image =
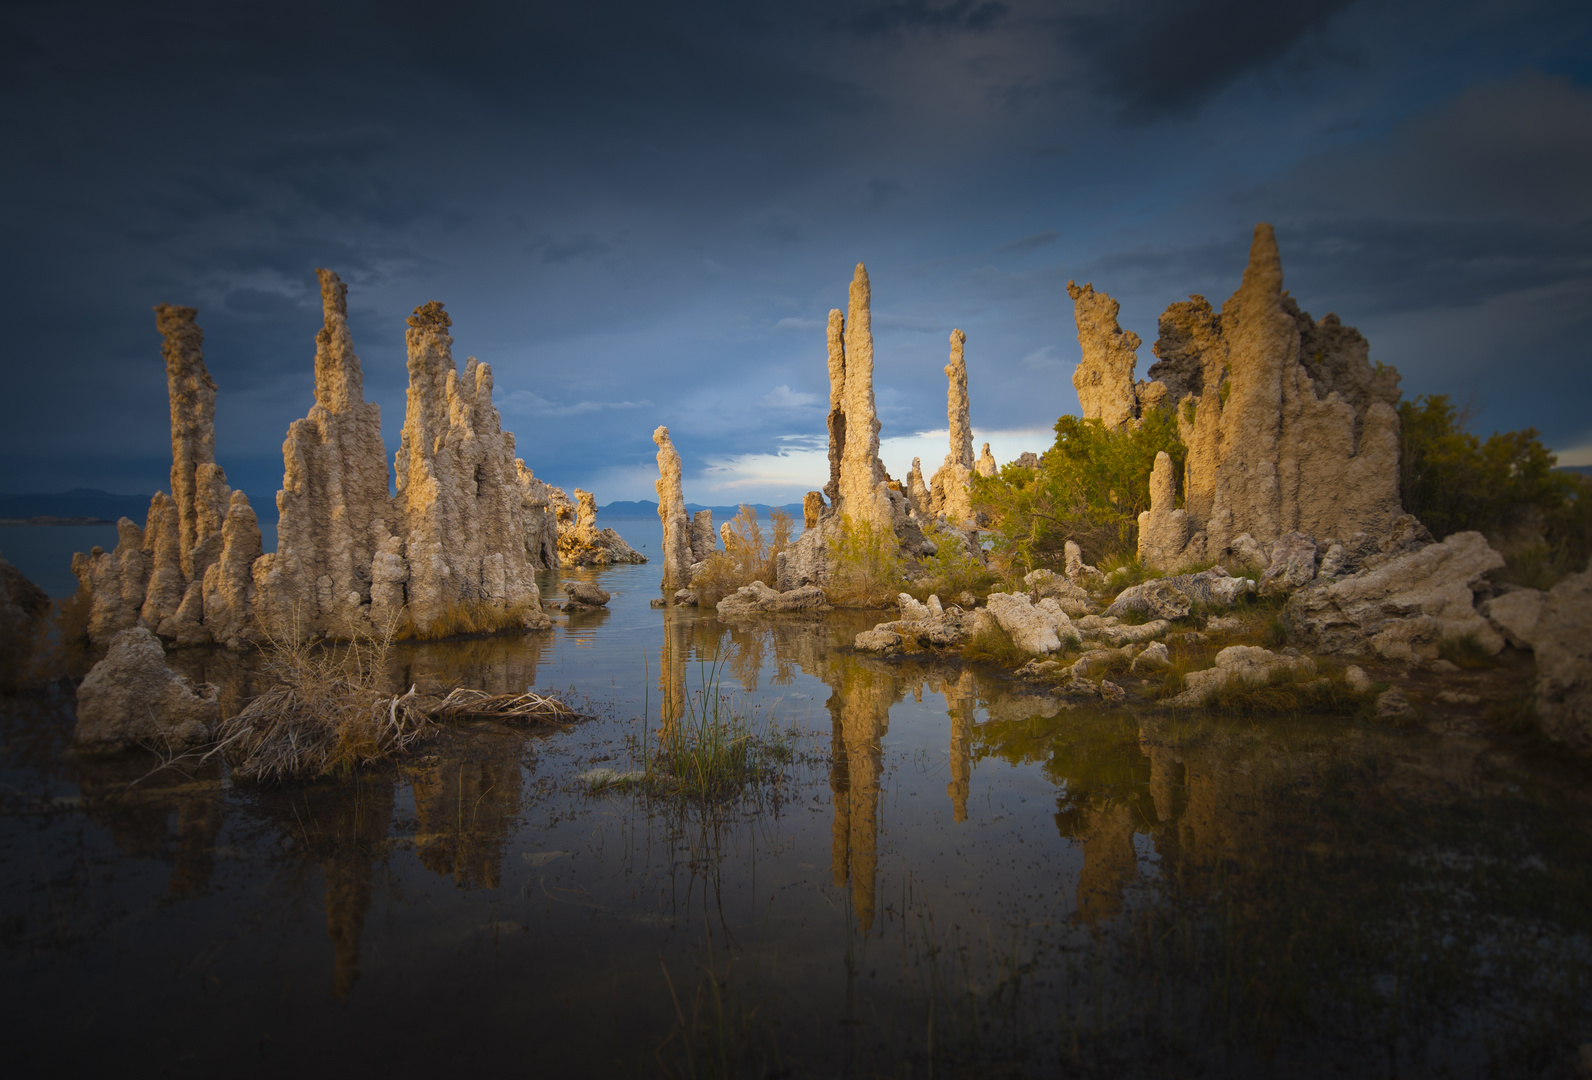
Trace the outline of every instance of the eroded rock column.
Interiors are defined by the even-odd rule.
[[[931,506],[934,513],[961,522],[972,521],[970,497],[971,478],[975,464],[967,385],[967,376],[964,351],[965,334],[957,328],[950,336],[950,361],[944,370],[948,379],[947,408],[949,435],[949,451],[941,468],[937,470],[931,482]]]
[[[871,287],[864,264],[858,263],[851,285],[844,334],[845,398],[845,438],[839,487],[839,507],[858,524],[870,524],[882,531],[894,532],[894,513],[885,483],[884,471],[878,459],[880,423],[876,415],[873,381],[873,340],[871,332]]]
[[[660,475],[655,484],[663,533],[663,565],[662,588],[666,593],[688,586],[692,561],[692,527],[685,509],[682,488],[680,458],[671,440],[667,427],[659,426],[653,433],[653,441],[658,446],[657,461]]]

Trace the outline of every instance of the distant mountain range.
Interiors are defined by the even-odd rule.
[[[612,518],[633,518],[656,517],[658,512],[658,503],[644,501],[618,501],[598,507],[599,518],[606,516]],[[685,508],[690,512],[706,509],[712,511],[716,520],[726,520],[739,512],[739,505],[709,506],[688,501]],[[800,502],[777,507],[766,504],[751,504],[761,518],[766,518],[772,509],[781,509],[800,520],[803,515],[803,507]]]
[[[101,520],[113,522],[125,515],[141,525],[147,518],[151,495],[117,495],[97,489],[78,488],[62,493],[0,494],[0,519],[19,519],[40,518]]]

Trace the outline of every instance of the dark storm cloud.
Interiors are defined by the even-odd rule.
[[[344,5],[289,2],[266,5],[13,5],[0,12],[11,62],[1,77],[3,289],[21,318],[9,340],[8,389],[40,407],[0,428],[10,483],[164,485],[164,379],[150,306],[160,300],[197,305],[220,395],[221,461],[262,508],[281,479],[281,432],[309,406],[319,302],[313,267],[333,267],[348,281],[353,337],[392,444],[404,410],[403,317],[419,302],[441,299],[454,317],[455,352],[492,362],[506,422],[539,475],[616,498],[648,495],[652,426],[669,423],[689,468],[809,436],[827,391],[823,326],[860,258],[873,274],[881,399],[894,429],[943,425],[945,338],[953,324],[967,329],[978,424],[1046,426],[1073,403],[1064,370],[1076,354],[1065,280],[1094,276],[1152,338],[1157,310],[1187,291],[1231,292],[1256,217],[1277,220],[1290,273],[1310,310],[1381,323],[1419,356],[1421,312],[1446,306],[1480,314],[1467,339],[1490,342],[1518,311],[1493,314],[1506,293],[1552,299],[1583,274],[1586,156],[1572,144],[1585,87],[1569,79],[1514,99],[1523,40],[1543,70],[1566,70],[1580,24],[1551,9],[1461,4],[1439,24],[1452,37],[1426,51],[1404,28],[1429,20],[1430,8],[1340,4],[1264,11],[1231,1],[1196,6],[970,2],[838,3]],[[1356,71],[1321,66],[1306,83],[1294,76],[1317,55],[1356,56]],[[1532,161],[1540,176],[1511,173],[1498,156]]]
[[[882,4],[868,9],[847,22],[851,29],[863,35],[884,35],[899,32],[918,30],[940,31],[959,30],[981,31],[994,27],[1010,10],[1009,5],[993,0],[959,0],[939,5],[920,0],[906,0],[902,2]]]
[[[1114,4],[1100,12],[1062,17],[1061,23],[1070,45],[1090,58],[1096,84],[1120,104],[1125,118],[1141,122],[1169,115],[1188,114],[1240,78],[1279,64],[1304,41],[1325,28],[1334,17],[1357,0],[1322,0],[1285,4],[1261,0],[1147,0],[1129,5]]]

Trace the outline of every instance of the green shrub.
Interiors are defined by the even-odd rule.
[[[922,560],[924,575],[913,592],[922,594],[920,599],[934,592],[947,602],[953,597],[965,591],[983,595],[998,579],[979,557],[966,549],[960,537],[955,533],[932,524],[925,531],[925,535],[936,545],[936,553]]]
[[[1528,544],[1524,561],[1542,582],[1585,565],[1592,548],[1592,485],[1585,476],[1556,470],[1556,457],[1542,444],[1535,429],[1496,433],[1484,441],[1464,428],[1468,417],[1453,405],[1447,395],[1426,395],[1399,405],[1401,425],[1400,485],[1403,505],[1439,539],[1458,531],[1475,530],[1498,538],[1522,531],[1542,535],[1542,550],[1531,555]]]
[[[824,591],[832,603],[862,606],[890,603],[908,586],[905,576],[906,563],[900,552],[899,543],[892,529],[842,515],[840,526],[830,538],[828,554],[830,577]]]
[[[964,649],[963,658],[968,661],[988,663],[1007,668],[1018,668],[1034,658],[1017,647],[1007,632],[998,626],[985,626],[972,635]]]
[[[1011,561],[1014,572],[1064,565],[1064,542],[1074,539],[1094,561],[1133,557],[1137,546],[1137,514],[1149,509],[1149,480],[1157,453],[1164,450],[1172,457],[1176,474],[1181,475],[1185,452],[1170,408],[1150,412],[1138,427],[1120,431],[1108,430],[1100,420],[1063,416],[1055,423],[1056,442],[1042,457],[1038,471],[1010,464],[996,477],[973,477],[974,507],[992,522],[998,552]]]

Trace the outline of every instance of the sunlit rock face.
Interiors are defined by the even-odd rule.
[[[395,519],[378,404],[364,401],[362,369],[347,326],[346,286],[331,270],[319,269],[318,274],[323,308],[323,326],[316,336],[315,403],[305,417],[290,424],[283,446],[284,476],[276,501],[279,515],[277,551],[262,565],[258,588],[260,621],[274,633],[308,632],[344,637],[371,631],[371,566]]]
[[[843,400],[845,438],[841,456],[838,496],[839,509],[858,523],[868,523],[882,530],[894,530],[896,516],[884,468],[878,457],[880,424],[876,414],[873,380],[873,339],[871,331],[871,286],[864,264],[858,263],[850,286],[848,307],[844,328],[844,363],[845,385]]]
[[[535,479],[515,454],[493,402],[491,368],[470,357],[461,376],[451,357],[450,320],[438,302],[415,309],[408,333],[408,410],[396,464],[398,497],[390,497],[378,406],[364,400],[362,370],[347,327],[346,288],[334,272],[318,270],[324,320],[315,345],[315,406],[286,433],[276,552],[262,554],[258,522],[246,497],[230,491],[214,458],[215,385],[204,365],[195,310],[162,304],[156,310],[167,368],[173,450],[172,495],[156,493],[144,529],[123,518],[116,552],[74,556],[73,568],[90,600],[88,634],[96,644],[106,644],[119,631],[141,624],[176,645],[241,644],[261,638],[350,637],[396,629],[425,633],[452,604],[482,604],[515,614],[526,627],[546,626],[533,571],[558,564],[556,510],[564,495]]]
[[[577,505],[571,508],[566,499],[559,511],[560,526],[558,540],[561,564],[568,566],[594,566],[621,563],[646,563],[646,557],[632,549],[612,528],[599,528],[596,523],[597,511],[594,494],[576,488]],[[563,492],[554,489],[560,497]]]
[[[657,461],[660,475],[655,484],[658,501],[658,511],[663,531],[663,565],[662,588],[667,593],[689,585],[693,555],[693,526],[686,512],[682,489],[680,458],[671,440],[667,427],[660,426],[653,433],[653,441],[658,446]]]
[[[1135,337],[1117,326],[1117,303],[1088,287],[1071,286],[1084,358],[1074,376],[1086,418],[1098,418],[1111,427],[1127,427],[1160,405],[1174,408],[1187,455],[1182,495],[1189,539],[1182,561],[1224,556],[1243,533],[1266,547],[1290,532],[1323,539],[1386,533],[1402,512],[1398,495],[1398,374],[1393,368],[1371,364],[1366,339],[1331,313],[1317,323],[1284,290],[1281,260],[1272,226],[1257,225],[1242,284],[1217,313],[1202,296],[1171,305],[1161,317],[1150,382],[1133,382]],[[1170,567],[1171,506],[1164,503],[1152,522],[1160,530],[1150,543]]]
[[[1074,312],[1082,358],[1072,377],[1084,418],[1098,418],[1110,429],[1122,429],[1139,415],[1133,390],[1133,380],[1139,337],[1130,331],[1123,331],[1118,322],[1119,302],[1102,292],[1096,292],[1091,284],[1080,286],[1069,280],[1067,290],[1074,303]]]
[[[454,603],[485,602],[501,609],[524,611],[526,626],[547,626],[525,545],[512,435],[502,432],[499,414],[492,401],[492,369],[470,356],[461,376],[451,356],[450,320],[441,304],[432,301],[414,310],[406,336],[410,380],[406,418],[396,463],[398,512],[408,563],[407,613],[417,630],[424,633]]]
[[[965,334],[959,329],[952,331],[950,339],[950,360],[944,370],[948,380],[947,409],[949,436],[949,450],[943,465],[934,475],[930,484],[930,512],[961,522],[970,522],[972,518],[970,495],[971,478],[975,464],[965,361]]]

